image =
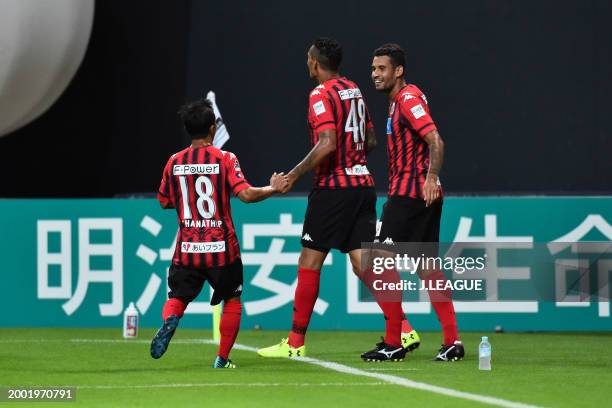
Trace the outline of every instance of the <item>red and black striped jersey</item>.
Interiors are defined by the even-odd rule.
[[[239,246],[232,220],[230,202],[230,192],[236,195],[242,190],[250,187],[242,172],[237,157],[232,153],[223,151],[211,146],[194,148],[189,147],[171,156],[165,167],[157,198],[163,206],[175,208],[178,216],[179,230],[172,262],[176,265],[194,268],[203,268],[218,267],[233,263],[236,258],[240,256]]]
[[[391,102],[389,108],[389,115],[387,121],[387,140],[389,196],[405,196],[413,198],[423,198],[423,187],[429,167],[429,148],[423,137],[428,133],[437,129],[430,115],[427,99],[421,90],[414,85],[410,84],[402,88]]]
[[[374,187],[374,181],[367,168],[366,151],[366,130],[373,127],[370,115],[360,90],[356,84],[344,77],[331,79],[318,86],[309,95],[308,120],[311,142],[313,146],[318,142],[320,133],[329,129],[336,129],[336,150],[315,169],[315,188],[332,188]]]

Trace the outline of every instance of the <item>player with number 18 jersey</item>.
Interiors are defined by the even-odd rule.
[[[167,162],[158,194],[158,198],[161,203],[171,203],[178,215],[179,230],[172,265],[195,268],[220,267],[234,262],[240,255],[239,247],[231,215],[230,193],[237,194],[250,186],[242,173],[238,159],[233,153],[223,151],[212,146],[195,148],[189,147],[173,155]]]
[[[263,200],[284,189],[287,183],[286,176],[274,174],[270,180],[271,186],[253,188],[246,180],[235,155],[212,146],[216,130],[215,117],[211,103],[205,99],[185,104],[179,112],[186,130],[192,140],[191,146],[171,156],[164,169],[161,183],[158,192],[158,199],[163,209],[176,209],[179,227],[174,254],[168,276],[168,286],[170,290],[162,311],[164,323],[152,340],[150,351],[152,358],[160,358],[166,351],[186,308],[200,293],[206,281],[214,290],[210,305],[224,303],[220,324],[221,339],[217,356],[212,368],[236,368],[228,357],[239,329],[242,306],[243,267],[231,213],[230,194],[236,195],[243,202],[254,202]]]

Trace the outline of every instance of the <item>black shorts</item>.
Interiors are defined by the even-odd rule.
[[[236,258],[238,259],[232,264],[214,268],[196,269],[175,265],[171,265],[169,270],[168,283],[170,290],[167,297],[181,299],[186,305],[194,300],[200,293],[205,282],[208,281],[214,291],[210,304],[215,305],[219,304],[221,301],[240,296],[242,292],[243,276],[243,266],[240,258]]]
[[[384,205],[381,220],[380,230],[377,234],[377,241],[383,243],[412,242],[439,242],[439,233],[443,201],[438,201],[426,208],[424,199],[417,199],[400,196],[391,196]]]
[[[303,228],[301,242],[302,246],[323,252],[327,252],[333,247],[344,253],[361,248],[361,242],[373,242],[376,229],[376,193],[374,188],[347,188],[345,189],[315,189],[310,193]]]

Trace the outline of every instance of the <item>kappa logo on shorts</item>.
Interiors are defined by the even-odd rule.
[[[312,242],[313,240],[308,233],[306,233],[302,236],[302,240],[307,241],[308,241]]]
[[[242,284],[240,285],[236,288],[235,292],[241,292],[242,290]]]
[[[394,243],[392,239],[393,238],[387,237],[383,242],[383,244],[394,245]]]

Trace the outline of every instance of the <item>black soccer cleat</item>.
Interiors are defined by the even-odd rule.
[[[456,341],[451,345],[444,345],[439,349],[438,354],[434,357],[433,361],[458,361],[463,359],[465,355],[464,347],[461,341]]]
[[[157,332],[154,337],[151,343],[150,351],[152,358],[157,359],[161,357],[165,353],[178,325],[180,319],[175,315],[170,315],[166,320],[162,326]]]
[[[402,347],[393,346],[385,343],[383,338],[382,341],[376,344],[376,348],[362,354],[361,357],[364,361],[369,362],[396,361],[403,361],[407,352],[407,350]]]

